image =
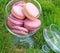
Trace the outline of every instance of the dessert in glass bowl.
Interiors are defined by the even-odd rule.
[[[30,44],[30,42],[32,42],[32,41],[28,41],[28,40],[32,40],[29,38],[31,36],[37,32],[41,25],[41,20],[39,19],[41,17],[41,14],[42,14],[42,9],[41,9],[41,6],[37,0],[33,0],[33,1],[32,0],[12,0],[6,5],[6,22],[5,22],[5,25],[7,29],[12,34],[15,35],[16,37],[18,37],[17,39],[21,40],[22,39],[24,42],[25,40],[27,40],[27,42],[29,42],[30,45],[32,45],[32,44]],[[29,39],[27,40],[27,38]],[[24,40],[23,40],[24,39]]]

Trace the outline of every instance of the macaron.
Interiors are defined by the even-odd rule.
[[[21,31],[14,29],[11,31],[14,32],[16,34],[22,35],[26,35],[29,34],[23,31]]]
[[[23,31],[28,32],[28,30],[26,28],[18,26],[14,26],[13,29],[15,29]]]
[[[24,23],[24,27],[29,30],[33,30],[39,28],[41,25],[41,21],[38,19],[32,20],[34,21],[27,19],[25,19]]]
[[[13,6],[11,12],[16,18],[20,19],[24,19],[25,17],[24,13],[23,12],[23,8],[21,6],[17,5],[15,6]]]
[[[14,26],[13,22],[12,24],[9,20],[7,21],[8,27],[12,29]]]
[[[21,34],[25,35],[28,34],[28,30],[26,28],[17,26],[14,26],[12,30],[14,33]]]
[[[12,24],[16,25],[23,26],[23,20],[17,19],[16,19],[11,13],[8,18],[8,19]]]
[[[39,18],[37,17],[39,14],[39,10],[38,9],[34,4],[30,3],[26,3],[23,7],[23,11],[25,15],[28,19],[33,20],[36,18]]]
[[[23,7],[26,3],[22,1],[18,2],[17,2],[12,6],[16,5],[20,5],[19,6]]]

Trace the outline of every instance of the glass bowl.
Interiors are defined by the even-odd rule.
[[[54,52],[59,53],[60,53],[60,28],[54,24],[51,24],[49,28],[45,28],[43,31],[43,35],[45,40],[47,43],[47,44]]]
[[[31,33],[30,34],[23,36],[25,35],[20,35],[13,33],[9,27],[8,28],[7,21],[8,17],[11,12],[12,5],[17,2],[20,1],[26,2],[30,2],[34,4],[36,7],[37,5],[37,7],[39,10],[39,15],[36,17],[39,17],[40,19],[42,12],[41,6],[37,0],[11,0],[6,6],[6,10],[5,8],[6,12],[6,16],[5,21],[6,19],[5,25],[8,31],[12,34],[18,37],[27,37],[31,36],[37,32]],[[36,32],[38,30],[37,28]]]
[[[12,32],[10,28],[9,29],[7,22],[9,14],[10,15],[12,7],[13,4],[19,1],[28,2],[30,2],[34,4],[39,10],[39,15],[36,17],[39,17],[39,20],[41,16],[42,18],[42,11],[41,6],[37,0],[11,0],[6,6],[5,10],[6,12],[5,25],[7,30],[13,35],[15,35],[14,44],[17,44],[19,42],[23,42],[24,45],[24,41],[25,42],[29,43],[30,46],[32,46],[34,42],[30,37],[31,36],[37,32],[39,30],[39,27],[36,31],[36,32],[32,33],[30,33],[27,35],[19,35],[15,33]]]

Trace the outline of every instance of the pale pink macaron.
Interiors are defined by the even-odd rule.
[[[17,5],[15,6],[13,6],[11,12],[16,18],[20,19],[24,19],[25,17],[24,13],[23,12],[23,8],[21,6]]]
[[[12,30],[14,33],[18,34],[27,35],[28,34],[28,30],[26,28],[17,26],[14,26]]]
[[[19,5],[19,6],[23,7],[26,3],[22,1],[18,1],[20,2],[16,2],[13,6],[15,5]]]
[[[23,10],[23,11],[25,15],[28,19],[33,20],[36,18],[39,18],[37,17],[39,14],[39,10],[38,9],[34,4],[30,3],[26,3],[26,5],[24,5]]]
[[[23,22],[25,21],[18,19],[15,18],[17,17],[14,17],[11,13],[8,18],[8,19],[12,24],[20,26],[23,26]]]
[[[33,20],[26,19],[24,22],[24,27],[29,30],[33,30],[39,28],[41,25],[41,21],[38,19],[36,19],[32,21]]]

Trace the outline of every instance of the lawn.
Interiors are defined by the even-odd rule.
[[[24,48],[22,49],[16,49],[16,48],[12,43],[13,38],[11,34],[6,30],[5,26],[5,22],[4,21],[6,17],[5,10],[6,4],[10,1],[8,0],[0,0],[0,53],[44,53],[41,49],[43,44],[45,44],[46,43],[43,37],[43,33],[42,33],[44,28],[49,26],[49,25],[53,23],[56,24],[60,26],[60,0],[36,0],[39,1],[40,5],[41,3],[43,13],[43,17],[41,18],[40,18],[42,22],[42,24],[40,29],[35,35],[37,36],[33,37],[35,41],[34,46],[35,47],[27,50],[27,52]],[[51,49],[51,52],[49,53],[54,53]]]

